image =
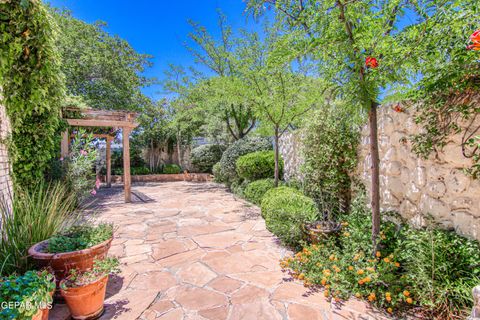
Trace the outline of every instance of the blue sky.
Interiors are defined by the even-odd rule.
[[[164,69],[171,63],[187,66],[194,63],[193,59],[184,45],[191,28],[186,21],[191,19],[206,26],[208,30],[217,31],[217,8],[221,9],[228,17],[229,24],[235,29],[253,25],[251,19],[244,14],[245,4],[242,0],[175,0],[171,1],[163,0],[138,0],[132,1],[115,0],[47,0],[52,6],[72,10],[73,16],[90,23],[100,19],[108,23],[107,31],[125,39],[139,52],[154,55],[154,66],[146,72],[147,76],[162,78]],[[147,95],[157,98],[161,96],[161,86],[154,86],[143,90]]]

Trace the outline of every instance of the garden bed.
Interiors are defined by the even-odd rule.
[[[180,174],[159,174],[137,175],[132,175],[131,178],[132,182],[172,182],[179,181],[202,182],[209,182],[213,180],[212,174],[207,173],[182,173]],[[112,183],[119,183],[123,182],[123,176],[119,175],[112,175]],[[106,177],[102,175],[101,180],[102,182],[106,182]]]

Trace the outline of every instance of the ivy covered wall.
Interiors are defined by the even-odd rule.
[[[64,81],[59,64],[59,57],[56,51],[55,44],[57,34],[56,25],[40,0],[7,0],[0,3],[0,85],[3,90],[3,102],[11,122],[12,132],[8,142],[15,183],[21,186],[26,186],[42,178],[59,143],[59,131],[61,127],[61,103],[64,98]]]

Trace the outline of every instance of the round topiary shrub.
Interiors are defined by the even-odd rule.
[[[241,178],[251,181],[268,178],[273,178],[275,171],[275,155],[274,151],[259,151],[251,153],[242,156],[237,159],[236,164],[237,175]],[[280,157],[279,162],[279,176],[283,175],[282,174],[283,168],[283,161]]]
[[[257,205],[260,205],[263,198],[266,192],[274,188],[274,179],[263,179],[261,180],[254,181],[248,184],[243,193],[246,200]]]
[[[181,167],[175,164],[168,164],[164,166],[163,171],[164,174],[179,174],[181,171]]]
[[[197,147],[192,150],[191,155],[191,161],[192,165],[196,168],[198,172],[202,172],[203,173],[207,172],[211,173],[214,165],[221,159],[222,155],[226,148],[225,146],[213,144],[203,145]]]
[[[318,212],[314,201],[304,195],[299,191],[295,189],[287,187],[280,187],[269,190],[264,196],[261,203],[261,211],[266,223],[267,229],[276,235],[280,239],[283,244],[294,247],[298,246],[303,237],[302,225],[308,222],[312,222],[318,219]]]
[[[268,138],[255,137],[253,138],[246,138],[238,140],[234,143],[224,152],[220,161],[220,167],[223,175],[225,179],[228,184],[238,178],[236,170],[236,162],[238,158],[246,154],[258,151],[268,150],[272,150],[272,145]]]
[[[221,183],[226,182],[226,179],[222,172],[221,166],[220,162],[217,162],[212,168],[212,173],[214,176],[214,181],[218,183]]]

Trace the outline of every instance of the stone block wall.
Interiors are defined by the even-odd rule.
[[[411,108],[397,113],[392,106],[383,106],[378,109],[380,168],[381,203],[382,210],[392,210],[396,211],[416,225],[424,224],[426,215],[430,214],[441,224],[447,228],[454,228],[457,232],[480,240],[480,181],[473,179],[464,173],[464,169],[471,165],[471,159],[465,158],[462,153],[462,134],[456,134],[449,137],[447,144],[442,150],[425,160],[418,158],[412,151],[412,146],[408,138],[412,134],[419,133],[421,129],[414,121],[415,110]],[[359,158],[359,175],[369,189],[371,160],[369,148],[368,126],[362,129],[362,137]],[[480,120],[476,125],[480,126]]]
[[[302,176],[300,168],[303,163],[303,160],[301,156],[301,135],[296,132],[289,132],[287,131],[280,137],[279,142],[279,150],[283,160],[284,160],[284,170],[283,177],[286,182],[292,179],[302,180]]]

